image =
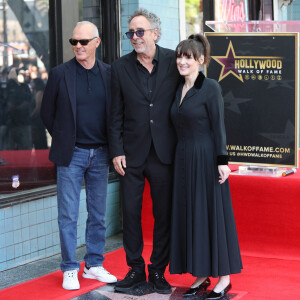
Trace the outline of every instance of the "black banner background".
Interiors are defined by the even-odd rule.
[[[211,54],[212,58],[209,66],[206,71],[207,77],[216,79],[222,87],[225,110],[225,122],[227,137],[227,146],[230,157],[230,163],[262,165],[291,166],[297,166],[298,128],[298,37],[296,33],[276,34],[250,33],[252,34],[205,33],[211,45]]]

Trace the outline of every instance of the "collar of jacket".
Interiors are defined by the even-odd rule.
[[[195,81],[194,86],[197,90],[201,89],[202,86],[205,78],[205,75],[201,72],[200,71]],[[185,79],[182,75],[181,77],[181,81],[184,85]]]

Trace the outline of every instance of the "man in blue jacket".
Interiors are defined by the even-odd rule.
[[[72,38],[69,40],[72,46],[75,57],[69,61],[54,68],[50,72],[42,103],[41,116],[46,127],[52,138],[52,142],[49,159],[56,164],[57,173],[58,220],[60,235],[62,259],[61,268],[63,272],[63,288],[69,290],[79,289],[80,287],[77,274],[80,268],[80,263],[74,258],[77,244],[77,226],[81,188],[83,179],[85,180],[87,210],[88,214],[86,226],[86,246],[87,252],[84,258],[85,262],[83,277],[97,280],[108,283],[117,282],[116,278],[103,268],[102,264],[104,260],[103,253],[105,241],[105,214],[108,178],[108,145],[107,138],[108,120],[110,105],[110,66],[96,59],[96,50],[101,41],[97,27],[92,23],[86,21],[78,23],[74,29]]]

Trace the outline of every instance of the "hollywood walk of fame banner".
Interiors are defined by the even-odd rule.
[[[298,39],[298,33],[205,33],[211,45],[211,60],[206,72],[207,77],[217,80],[221,86],[223,92],[227,141],[227,149],[230,156],[230,163],[275,166],[297,166],[298,162]]]

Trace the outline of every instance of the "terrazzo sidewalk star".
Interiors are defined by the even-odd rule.
[[[186,288],[174,287],[172,289],[172,294],[168,294],[166,295],[160,294],[153,292],[146,287],[137,290],[133,290],[131,294],[119,293],[114,291],[114,287],[115,286],[111,285],[104,286],[72,299],[73,300],[168,300],[183,300],[183,294],[186,290]],[[232,299],[236,300],[241,299],[243,295],[248,293],[243,293],[240,295],[234,293],[232,294],[228,294],[221,299],[228,300]],[[206,299],[207,293],[202,294],[204,295],[199,295],[192,299],[202,300]]]

